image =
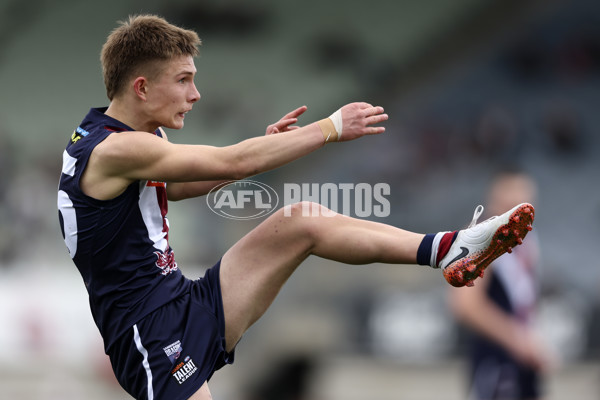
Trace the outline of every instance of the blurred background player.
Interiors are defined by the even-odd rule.
[[[450,304],[456,317],[465,325],[472,334],[467,343],[467,347],[470,366],[471,398],[479,400],[504,399],[542,399],[540,378],[552,364],[550,354],[533,327],[533,320],[539,293],[540,256],[537,237],[533,232],[524,245],[516,248],[511,253],[494,261],[479,284],[472,288],[451,289]],[[488,191],[487,214],[492,215],[507,205],[525,201],[535,201],[537,185],[530,176],[516,168],[507,168],[496,174]]]

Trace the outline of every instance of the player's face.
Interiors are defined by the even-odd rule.
[[[194,78],[196,70],[192,56],[181,56],[165,63],[165,65],[156,78],[149,81],[148,86],[147,104],[150,112],[157,125],[173,129],[181,129],[184,125],[185,114],[191,110],[194,103],[200,99],[200,95],[194,83]]]

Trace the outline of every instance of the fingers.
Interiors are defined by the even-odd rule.
[[[301,115],[307,110],[307,106],[302,106],[292,111],[285,115],[282,119],[297,118]]]
[[[267,135],[298,129],[300,127],[294,126],[290,126],[298,122],[298,117],[304,113],[307,109],[307,106],[302,106],[288,113],[277,122],[268,126],[266,132]]]
[[[297,118],[286,118],[288,119],[283,119],[277,122],[275,125],[280,131],[285,131],[289,130],[290,126],[298,122]]]
[[[352,103],[349,105],[353,105],[357,107],[362,110],[365,109],[374,107],[370,103],[362,102],[355,102],[357,103]]]
[[[369,103],[363,102],[359,102],[355,103],[351,103],[348,107],[354,107],[358,110],[358,114],[364,117],[368,117],[376,115],[383,114],[384,112],[384,108],[380,106],[374,106]]]
[[[358,103],[353,103],[357,108],[365,113],[365,115],[371,115],[380,114],[384,112],[384,111],[383,107],[379,106],[374,106],[369,103],[363,102],[356,102]]]
[[[364,129],[365,134],[368,135],[380,134],[385,132],[385,127],[368,127]]]
[[[270,135],[272,134],[279,133],[279,129],[274,125],[276,124],[272,124],[268,126],[267,125],[266,134],[266,135]]]
[[[365,134],[379,134],[385,132],[385,127],[375,127],[369,125],[375,125],[383,122],[388,120],[389,116],[382,112],[385,110],[381,107],[372,107],[365,110],[366,115],[364,119],[365,125]]]
[[[266,132],[267,135],[291,130],[299,128],[296,126],[289,126],[293,124],[294,124],[298,121],[297,118],[286,118],[288,119],[283,119],[275,123],[268,126]]]
[[[385,112],[384,111],[383,107],[379,106],[373,107],[375,106],[370,106],[372,107],[367,107],[362,110],[364,116],[368,117],[376,115],[382,114]]]
[[[389,118],[387,114],[379,114],[371,116],[365,118],[365,121],[366,125],[372,125],[380,123],[385,121]]]

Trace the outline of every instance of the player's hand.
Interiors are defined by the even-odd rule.
[[[383,107],[377,106],[372,106],[370,103],[358,102],[346,105],[341,108],[342,118],[342,132],[340,140],[345,141],[352,140],[365,135],[379,134],[385,132],[385,127],[379,126],[372,126],[382,123],[388,119],[388,115],[384,113]]]
[[[542,338],[530,329],[523,329],[511,343],[509,351],[515,359],[535,370],[541,373],[547,373],[555,369],[558,365],[558,361],[551,349],[546,346]]]
[[[292,125],[298,122],[298,117],[304,113],[307,109],[307,106],[302,106],[288,113],[284,116],[278,121],[272,124],[267,126],[266,131],[266,135],[276,134],[277,133],[291,131],[300,127]]]

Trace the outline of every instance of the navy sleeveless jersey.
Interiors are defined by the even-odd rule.
[[[60,225],[68,251],[80,273],[87,289],[93,318],[103,337],[106,351],[118,337],[143,317],[163,305],[189,291],[191,282],[185,278],[177,267],[172,250],[168,242],[168,232],[166,184],[162,182],[137,181],[128,186],[125,191],[114,199],[103,201],[92,198],[83,193],[79,184],[92,150],[109,135],[133,129],[103,113],[107,108],[92,109],[74,132],[63,154],[63,163],[58,192],[58,205]]]

